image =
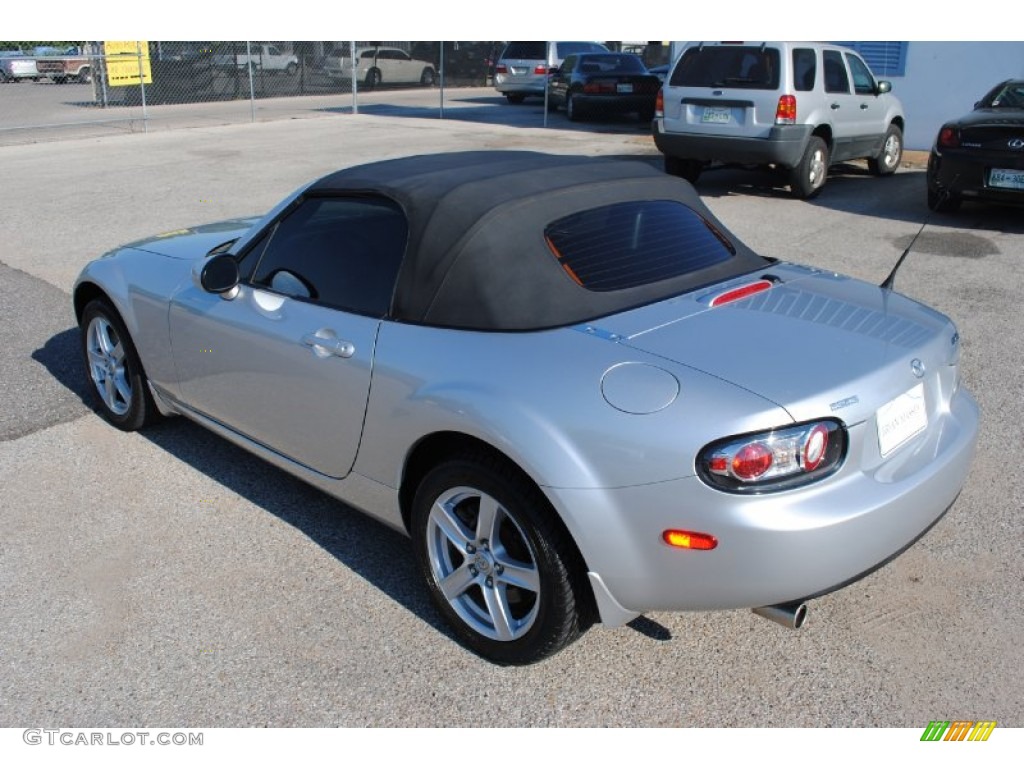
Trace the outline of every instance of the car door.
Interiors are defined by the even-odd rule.
[[[567,93],[572,81],[573,71],[579,56],[573,55],[569,55],[562,63],[554,73],[549,78],[549,99],[552,104],[556,106],[565,104]]]
[[[240,258],[241,284],[229,299],[209,293],[190,283],[173,296],[169,316],[170,336],[183,404],[292,460],[330,477],[343,477],[350,471],[359,445],[379,327],[388,310],[405,244],[407,227],[404,215],[394,202],[371,197],[308,196],[300,201],[288,214],[270,226]]]
[[[876,154],[888,127],[886,120],[886,105],[877,93],[877,87],[875,79],[869,68],[858,55],[849,52],[845,54],[850,73],[858,108],[858,121],[854,143],[857,156],[863,156]]]
[[[859,100],[852,92],[849,75],[842,53],[837,50],[825,49],[823,53],[823,64],[825,96],[831,118],[833,139],[832,162],[840,161],[857,156],[855,142],[861,127]]]

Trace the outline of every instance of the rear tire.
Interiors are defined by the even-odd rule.
[[[417,564],[435,605],[467,648],[492,662],[505,665],[531,664],[551,655],[573,642],[584,631],[589,613],[581,567],[566,533],[557,523],[553,509],[540,491],[514,468],[487,453],[474,451],[449,459],[429,472],[419,485],[413,502],[411,532]]]
[[[421,74],[420,84],[425,87],[431,87],[435,84],[436,78],[434,70],[426,66]]]
[[[524,102],[525,96],[519,93],[506,93],[505,95],[507,100],[509,104],[520,104]]]
[[[799,163],[790,171],[790,184],[793,195],[800,199],[810,199],[817,195],[825,183],[829,166],[828,147],[820,137],[812,136]]]
[[[868,166],[871,173],[880,176],[892,175],[898,168],[902,158],[903,146],[903,139],[901,130],[895,125],[890,125],[886,134],[882,149],[877,157],[868,159]]]
[[[963,199],[958,195],[952,192],[935,189],[929,187],[927,191],[927,203],[930,210],[941,213],[955,213],[960,207]]]
[[[380,86],[382,79],[380,71],[376,68],[371,68],[367,73],[364,83],[367,89],[371,90]]]
[[[573,92],[569,92],[566,97],[565,109],[568,119],[573,122],[579,122],[584,118],[583,111],[576,96]]]

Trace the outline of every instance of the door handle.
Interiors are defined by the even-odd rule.
[[[837,110],[841,107],[839,103],[832,103],[829,107],[833,110]]]
[[[869,107],[869,105],[865,103],[861,103],[860,105],[860,109],[863,110],[867,110]]]
[[[304,335],[301,340],[304,345],[311,347],[315,354],[321,357],[329,356],[335,356],[343,358],[349,358],[353,356],[355,352],[355,348],[352,343],[333,337],[327,337],[311,333]]]

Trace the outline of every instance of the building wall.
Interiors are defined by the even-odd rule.
[[[943,122],[969,112],[975,103],[993,86],[1004,79],[1024,77],[1024,42],[933,42],[913,41],[908,44],[905,78],[892,78],[894,94],[901,98],[907,117],[906,148],[928,150]]]

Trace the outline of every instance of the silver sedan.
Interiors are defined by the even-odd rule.
[[[435,605],[467,647],[499,664],[528,664],[558,651],[594,622],[618,627],[646,611],[748,608],[794,628],[803,624],[808,599],[842,587],[882,565],[921,537],[953,504],[969,470],[978,431],[978,408],[959,378],[960,337],[950,319],[885,287],[761,256],[744,246],[707,210],[689,184],[640,162],[512,152],[467,152],[392,160],[338,171],[299,190],[262,218],[209,225],[129,244],[87,265],[73,289],[88,380],[101,416],[118,428],[133,431],[170,415],[183,415],[411,537],[411,551]]]

